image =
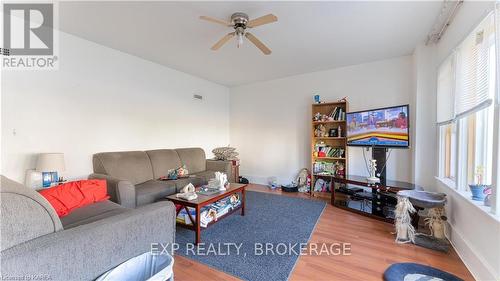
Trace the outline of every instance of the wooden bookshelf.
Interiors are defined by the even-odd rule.
[[[336,107],[341,109],[346,114],[348,111],[348,102],[341,101],[337,102],[329,102],[317,104],[312,104],[311,119],[312,128],[311,131],[311,188],[310,192],[311,196],[331,198],[331,192],[318,192],[314,191],[316,181],[320,178],[330,182],[330,191],[333,187],[333,183],[332,179],[334,175],[317,174],[314,169],[315,162],[334,163],[340,163],[344,165],[344,174],[347,174],[348,164],[348,155],[346,134],[347,126],[345,118],[343,118],[332,120],[325,120],[315,121],[314,116],[319,112],[320,114],[330,116]],[[336,155],[335,157],[329,156],[323,156],[321,157],[314,154],[317,143],[323,143],[332,148],[340,148],[344,150],[344,155],[340,156]],[[320,124],[326,128],[326,135],[315,136],[315,130]],[[341,131],[341,135],[331,136],[329,135],[330,129],[337,129],[340,127]]]

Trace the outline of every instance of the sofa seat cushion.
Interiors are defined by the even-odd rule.
[[[71,213],[66,216],[61,218],[62,226],[66,229],[90,223],[96,221],[119,214],[125,212],[130,209],[125,208],[113,202],[107,200],[84,206],[73,210]]]
[[[196,187],[198,187],[208,183],[203,179],[205,178],[194,176],[196,175],[192,175],[187,178],[183,178],[176,180],[168,181],[174,183],[176,187],[176,191],[179,192],[188,184],[190,183],[194,185]]]
[[[171,181],[165,181],[152,180],[136,185],[136,205],[139,206],[152,203],[166,196],[176,193],[176,185]]]
[[[194,176],[201,178],[208,183],[209,180],[213,178],[215,178],[215,171],[204,171],[193,174],[196,175]]]

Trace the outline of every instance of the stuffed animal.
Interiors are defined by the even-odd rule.
[[[345,177],[345,168],[343,164],[342,163],[338,163],[337,166],[336,171],[335,173],[336,177],[343,178]]]
[[[302,168],[296,178],[295,182],[297,183],[299,192],[305,192],[309,191],[309,187],[308,185],[310,177],[310,175],[309,171],[305,168]]]

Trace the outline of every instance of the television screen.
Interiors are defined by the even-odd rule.
[[[348,145],[353,146],[365,146],[394,147],[405,148],[409,147],[409,105],[401,105],[392,107],[363,111],[347,113],[347,137]]]

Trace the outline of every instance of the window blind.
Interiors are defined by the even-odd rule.
[[[495,56],[499,57],[500,51],[500,3],[498,0],[495,5],[495,17],[494,19],[496,24],[495,29]],[[496,81],[500,81],[500,58],[499,58],[496,58],[496,62],[495,66],[496,68],[495,75]],[[496,95],[495,99],[497,104],[500,104],[500,88],[496,82]]]
[[[495,91],[495,37],[495,27],[494,14],[492,13],[482,21],[479,25],[460,45],[457,49],[456,64],[456,77],[455,100],[455,118],[461,118],[467,116],[492,104]]]
[[[455,76],[454,66],[455,62],[455,52],[443,62],[439,68],[438,72],[437,91],[437,121],[438,125],[443,125],[450,122],[455,118],[454,109],[454,98]]]

